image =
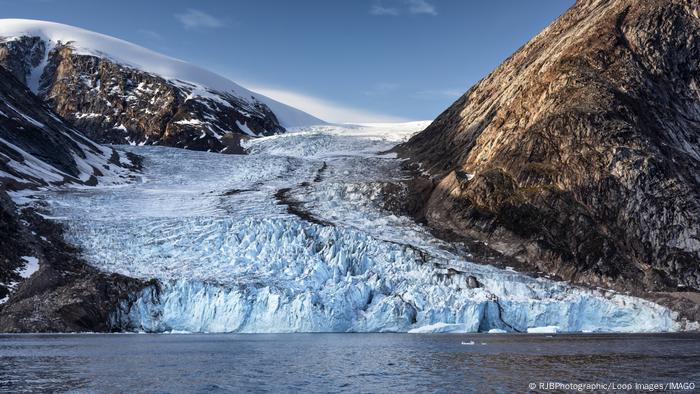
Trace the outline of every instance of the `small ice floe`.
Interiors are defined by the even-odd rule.
[[[542,327],[532,327],[527,329],[527,333],[548,334],[555,334],[559,332],[561,330],[559,326],[544,326]]]
[[[507,333],[507,331],[502,329],[494,328],[488,331],[489,334],[502,334]]]
[[[514,268],[510,266],[506,266],[505,270],[511,272],[516,272]]]
[[[465,342],[463,341],[462,340],[461,345],[473,345],[476,343],[473,341]]]

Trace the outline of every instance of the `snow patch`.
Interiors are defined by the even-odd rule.
[[[244,133],[250,136],[257,136],[257,134],[252,131],[247,125],[247,122],[246,122],[242,124],[237,120],[236,119],[236,124],[239,129]]]
[[[31,256],[22,256],[21,259],[25,261],[26,264],[23,269],[17,273],[24,279],[28,278],[39,269],[39,261],[37,257]]]
[[[187,119],[183,120],[180,120],[173,123],[183,125],[188,125],[192,126],[204,124],[203,123],[201,120],[197,119]]]

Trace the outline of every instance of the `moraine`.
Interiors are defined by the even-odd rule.
[[[610,292],[573,287],[568,284],[470,262],[468,255],[433,237],[428,230],[405,217],[399,217],[380,209],[380,182],[402,180],[401,161],[384,152],[426,125],[417,123],[401,125],[346,127],[326,126],[248,141],[245,157],[158,147],[134,147],[124,148],[145,157],[142,181],[131,185],[44,193],[42,197],[53,215],[66,223],[68,240],[82,248],[86,261],[100,269],[142,279],[157,279],[160,285],[148,287],[113,314],[113,327],[130,331],[249,332],[392,331],[437,332],[452,331],[471,332],[492,330],[525,331],[529,328],[555,326],[564,331],[658,332],[679,330],[670,310],[647,301]],[[469,276],[475,276],[481,287],[469,286]]]

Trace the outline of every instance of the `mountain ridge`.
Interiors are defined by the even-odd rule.
[[[640,291],[700,291],[700,120],[697,71],[700,48],[699,2],[649,1],[580,1],[464,94],[424,130],[398,149],[430,177],[432,184],[415,213],[436,228],[487,242],[491,247],[528,265],[532,271],[544,271],[578,283]]]
[[[326,123],[320,119],[251,91],[225,78],[194,65],[155,52],[126,41],[71,26],[51,22],[16,19],[2,19],[0,25],[0,63],[53,107],[58,113],[93,139],[103,143],[160,144],[193,149],[232,153],[241,152],[240,138],[284,132],[286,129]]]

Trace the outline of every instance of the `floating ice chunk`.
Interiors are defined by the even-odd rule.
[[[532,327],[527,329],[527,332],[530,333],[539,334],[543,334],[547,333],[549,334],[558,333],[562,329],[558,326],[545,326],[541,327]]]
[[[502,329],[494,328],[488,331],[489,334],[502,334],[507,333],[507,331]]]

